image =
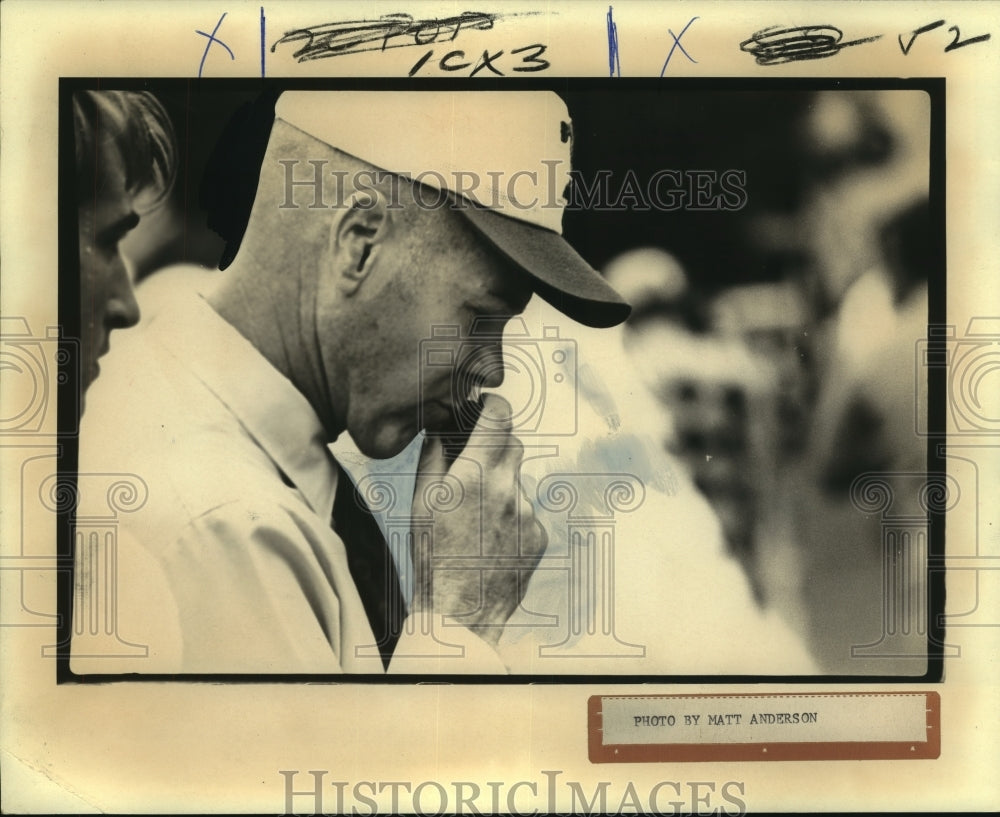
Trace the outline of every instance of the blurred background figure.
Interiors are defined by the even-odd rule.
[[[883,225],[880,237],[883,258],[849,285],[825,332],[830,344],[806,449],[800,462],[784,487],[794,533],[803,546],[803,588],[809,611],[807,635],[817,656],[829,671],[846,673],[890,671],[911,674],[924,672],[926,644],[926,545],[885,540],[881,514],[863,514],[851,499],[852,487],[867,475],[877,474],[890,490],[892,516],[918,518],[926,515],[918,500],[928,467],[926,442],[914,430],[925,425],[927,402],[926,369],[916,365],[916,343],[926,336],[928,316],[928,275],[933,264],[927,201],[919,199]],[[895,655],[891,659],[866,646],[880,643],[890,629],[896,631],[882,651]],[[908,574],[894,587],[891,574]],[[866,648],[852,655],[851,647]]]
[[[242,233],[257,186],[260,171],[246,171],[258,167],[270,133],[278,91],[214,92],[188,89],[182,94],[164,94],[165,103],[178,129],[183,129],[182,184],[175,185],[167,202],[122,244],[135,270],[136,293],[145,323],[174,300],[193,290],[207,296],[217,283],[220,259],[231,262],[236,246],[222,237]]]
[[[629,251],[609,261],[604,274],[633,305],[633,313],[626,325],[623,345],[659,407],[659,439],[684,465],[717,514],[730,552],[742,562],[759,601],[763,601],[763,589],[754,556],[753,539],[758,516],[757,507],[768,495],[773,482],[780,438],[777,398],[780,372],[776,357],[786,348],[768,334],[776,327],[784,329],[789,315],[794,319],[796,312],[775,308],[773,286],[730,288],[712,304],[710,317],[705,302],[691,286],[678,260],[663,250],[651,247]]]
[[[622,251],[604,266],[606,274],[636,307],[625,329],[625,348],[662,413],[656,419],[665,446],[680,458],[719,518],[731,553],[741,560],[761,604],[782,610],[805,637],[824,672],[922,674],[926,663],[926,553],[898,553],[882,541],[882,520],[851,502],[851,487],[863,474],[886,474],[896,502],[893,513],[921,514],[905,476],[927,472],[926,446],[913,430],[926,408],[926,384],[914,363],[915,344],[926,336],[928,279],[942,264],[929,211],[929,99],[918,92],[818,92],[800,106],[786,105],[776,119],[791,137],[784,146],[768,125],[752,127],[748,140],[763,147],[764,156],[748,169],[748,205],[716,235],[670,223],[672,214],[662,214],[660,244]],[[907,637],[882,646],[886,612],[895,602],[887,597],[886,574],[906,563],[912,575],[902,592],[911,601]],[[783,171],[755,186],[751,169],[774,173],[777,149],[782,151]],[[691,240],[709,245],[718,237],[715,249],[689,250]]]
[[[695,301],[684,269],[675,257],[659,247],[644,247],[624,252],[610,261],[602,272],[632,306],[633,310],[622,337],[622,342],[632,364],[648,390],[654,394],[660,394],[670,378],[690,355],[685,347],[696,343],[703,328],[699,305]],[[674,417],[666,400],[657,400],[656,416],[649,419],[651,436],[667,448],[672,448],[675,441]]]
[[[920,93],[863,92],[821,95],[803,125],[803,140],[809,147],[813,179],[797,225],[813,265],[801,282],[810,306],[815,392],[805,448],[784,475],[780,501],[784,519],[774,527],[791,526],[786,535],[797,545],[801,562],[801,602],[807,637],[823,669],[837,673],[921,674],[926,670],[926,550],[883,541],[882,514],[865,512],[851,501],[851,487],[862,474],[882,474],[893,495],[892,514],[921,518],[915,488],[928,468],[925,440],[915,433],[917,416],[927,409],[925,369],[915,366],[916,344],[928,334],[927,278],[943,271],[943,225],[932,224],[928,210],[930,98]],[[907,599],[906,621],[888,621],[902,595]],[[897,588],[890,587],[889,574],[906,564],[909,575]],[[895,639],[887,638],[889,628],[897,630]]]

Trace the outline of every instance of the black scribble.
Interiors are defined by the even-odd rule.
[[[917,29],[913,30],[910,34],[909,40],[904,44],[903,35],[899,34],[897,38],[901,50],[904,55],[908,55],[911,48],[917,37],[922,34],[933,30],[945,24],[945,20],[941,19],[923,26]]]
[[[813,25],[780,29],[773,26],[758,31],[750,38],[740,43],[741,50],[754,56],[756,63],[763,66],[774,65],[801,60],[823,59],[836,55],[844,48],[872,42],[881,38],[882,34],[846,42],[842,42],[844,32],[832,25]]]
[[[944,25],[946,21],[943,18],[920,27],[911,32],[908,39],[905,43],[902,34],[897,37],[900,48],[904,55],[908,55],[918,36],[936,29]],[[945,53],[970,45],[990,40],[991,35],[988,33],[961,40],[960,27],[951,25],[947,30],[954,34],[954,38],[944,49]]]
[[[960,31],[958,26],[952,26],[948,28],[948,32],[954,32],[954,38],[950,44],[944,48],[944,52],[947,53],[959,48],[981,42],[989,41],[991,35],[988,33],[969,38],[960,42]]]
[[[437,19],[415,20],[411,15],[400,13],[383,15],[376,20],[362,20],[327,23],[288,31],[270,48],[273,54],[280,44],[304,43],[291,55],[299,62],[351,54],[413,46],[426,46],[434,43],[454,41],[462,30],[490,30],[503,14],[467,11],[455,16]]]

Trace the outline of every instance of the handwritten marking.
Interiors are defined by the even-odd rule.
[[[503,53],[503,49],[493,54],[488,53],[485,49],[480,60],[469,76],[472,77],[484,68],[489,68],[489,70],[498,76],[503,76],[503,72],[493,66],[493,61],[499,58]]]
[[[520,63],[509,67],[510,72],[535,72],[544,70],[551,66],[549,61],[540,57],[548,49],[545,44],[536,43],[513,49],[508,53],[511,57],[520,56]],[[494,64],[506,53],[503,49],[493,53],[485,49],[469,75],[470,78],[485,69],[498,76],[505,76],[504,72]],[[471,62],[455,62],[459,60],[466,60],[466,53],[462,50],[453,50],[443,55],[437,62],[441,71],[452,72],[462,70],[471,66]],[[407,74],[411,77],[430,61],[434,53],[434,49],[429,49],[413,66]]]
[[[260,6],[260,49],[261,71],[261,77],[264,78],[265,76],[266,48],[265,43],[265,18],[264,7]]]
[[[845,48],[879,40],[882,34],[841,43],[844,32],[832,25],[814,25],[779,29],[773,26],[758,31],[750,38],[740,43],[741,50],[754,56],[757,64],[763,66],[780,64],[800,60],[822,59],[833,56]]]
[[[408,77],[412,77],[430,58],[433,54],[433,49],[429,49],[426,54],[417,61],[408,73]],[[457,52],[453,51],[446,55],[445,59],[455,55],[464,54],[464,52]],[[451,68],[445,68],[445,70],[452,70]]]
[[[609,77],[621,76],[617,26],[613,18],[613,7],[609,6],[607,17],[607,30],[609,62]]]
[[[201,78],[204,65],[208,53],[213,43],[217,43],[227,50],[232,60],[235,60],[235,56],[229,47],[215,36],[227,14],[225,11],[219,19],[215,27],[210,35],[200,30],[195,30],[197,34],[204,36],[208,39],[198,71],[198,77]]]
[[[668,55],[661,71],[660,77],[662,78],[664,74],[672,56],[677,48],[681,50],[691,63],[697,63],[686,50],[680,42],[680,40],[691,26],[699,17],[695,16],[684,27],[679,35],[674,34],[671,28],[667,30],[673,39],[673,44]]]
[[[958,48],[989,40],[991,36],[989,33],[972,37],[960,42],[960,34],[958,26],[952,26],[947,30],[955,33],[953,41],[943,50],[947,53]]]
[[[515,65],[511,70],[517,72],[533,72],[542,71],[550,67],[550,62],[544,59],[540,59],[541,55],[547,50],[547,46],[540,43],[536,43],[510,50],[510,55],[517,55],[532,49],[534,53],[526,55],[521,58],[522,65],[519,66]]]
[[[451,58],[464,58],[464,52],[459,50],[448,52],[443,56],[439,62],[440,68],[446,71],[454,71],[461,70],[470,66],[470,62],[464,62],[456,65],[451,63]],[[431,51],[428,56],[433,52]]]
[[[907,56],[916,39],[920,35],[939,28],[945,24],[946,20],[942,19],[925,25],[912,31],[908,40],[904,43],[902,33],[897,36],[898,43],[903,54]],[[989,40],[991,36],[989,33],[968,38],[964,41],[960,41],[960,28],[956,25],[950,26],[947,30],[954,33],[954,39],[943,49],[945,54],[958,48]]]
[[[490,30],[503,15],[479,12],[465,12],[456,16],[438,19],[416,20],[410,15],[401,13],[384,15],[377,20],[361,20],[329,23],[288,31],[270,48],[273,54],[279,45],[304,42],[292,55],[298,62],[370,51],[383,51],[387,49],[454,41],[462,30]],[[410,38],[408,42],[389,44],[395,38]]]
[[[904,55],[908,54],[914,42],[919,35],[931,31],[945,24],[945,20],[941,19],[923,26],[912,31],[908,41],[904,46],[902,34],[897,37],[901,50]]]

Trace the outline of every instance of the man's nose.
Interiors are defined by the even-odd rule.
[[[130,276],[124,263],[119,260],[116,264],[113,273],[113,281],[105,314],[107,326],[111,329],[132,327],[138,323],[140,316],[140,309],[136,299]]]

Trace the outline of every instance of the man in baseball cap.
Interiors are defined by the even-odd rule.
[[[534,290],[566,315],[588,326],[609,327],[624,322],[630,307],[561,236],[571,165],[572,129],[567,107],[554,92],[400,92],[379,95],[375,105],[371,93],[351,92],[324,95],[329,102],[319,102],[311,92],[285,92],[276,103],[276,118],[378,169],[403,176],[444,195],[420,194],[419,203],[424,206],[447,206],[461,213],[482,239],[530,277]]]
[[[279,97],[245,229],[228,234],[224,281],[206,298],[160,313],[131,348],[129,404],[118,409],[113,437],[90,447],[97,459],[86,464],[150,476],[149,501],[122,521],[128,535],[151,555],[169,595],[158,623],[171,622],[156,669],[183,672],[503,672],[495,647],[546,545],[546,536],[518,482],[521,451],[505,400],[479,392],[503,382],[502,327],[537,294],[580,323],[602,328],[623,322],[630,308],[560,236],[573,132],[564,102],[549,92],[286,92]],[[412,537],[412,599],[401,598],[397,567],[371,514],[327,446],[345,431],[367,457],[393,458],[423,431],[428,432],[417,475],[412,516],[423,521]],[[472,405],[474,418],[455,447],[447,444]],[[452,337],[451,349],[426,350],[426,339]]]

